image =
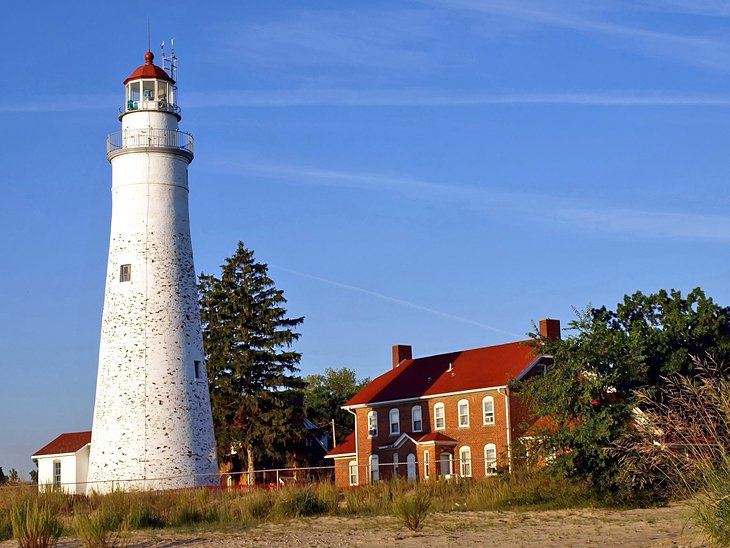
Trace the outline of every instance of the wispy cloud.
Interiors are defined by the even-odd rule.
[[[306,273],[281,266],[271,264],[270,266],[279,270],[333,286],[357,292],[389,302],[452,320],[478,327],[487,330],[518,338],[520,335],[489,325],[439,310],[428,307],[405,300],[393,297],[368,289]]]
[[[429,181],[395,175],[334,170],[303,166],[249,162],[232,163],[224,160],[212,163],[215,170],[242,176],[264,177],[292,184],[304,184],[368,190],[375,192],[400,193],[414,200],[437,202],[492,216],[509,214],[512,218],[597,233],[617,234],[656,239],[680,239],[696,241],[730,241],[730,217],[726,216],[645,208],[629,208],[535,193],[524,193],[494,190],[492,188],[509,188],[508,184],[492,182],[480,187]]]
[[[671,33],[613,21],[605,16],[611,12],[611,4],[602,2],[588,3],[557,1],[552,2],[528,0],[517,2],[509,0],[424,0],[426,4],[482,15],[526,22],[537,27],[552,27],[573,30],[590,36],[611,38],[611,47],[626,48],[643,53],[661,56],[692,65],[724,70],[730,69],[730,43],[722,39],[704,36]],[[665,8],[672,4],[677,8],[681,6],[681,2],[665,2]],[[654,2],[654,7],[658,6],[660,2]]]
[[[722,107],[730,105],[730,95],[710,95],[671,93],[656,91],[574,91],[538,93],[524,92],[481,93],[467,93],[459,90],[407,89],[371,89],[330,88],[320,89],[239,90],[215,92],[186,91],[183,109],[244,108],[277,108],[329,106],[334,107],[419,107],[430,108],[469,107],[509,105],[553,105],[615,107],[681,107],[688,106]],[[0,104],[0,113],[66,112],[96,110],[115,110],[119,104],[119,97],[115,95],[87,96],[80,100],[76,97],[41,97],[30,102]]]
[[[443,107],[460,107],[498,105],[555,105],[598,106],[730,106],[730,96],[688,94],[645,91],[575,91],[534,93],[526,92],[468,93],[456,90],[412,89],[366,89],[334,88],[330,89],[260,90],[207,93],[191,91],[186,94],[186,108],[278,107],[319,106],[344,106]]]
[[[266,69],[318,65],[328,70],[342,66],[382,70],[386,68],[412,71],[432,63],[432,55],[419,46],[435,36],[437,20],[429,9],[388,9],[382,10],[340,9],[336,10],[303,10],[280,13],[275,19],[228,22],[214,29],[213,34],[223,50],[229,52],[233,57],[250,62]]]

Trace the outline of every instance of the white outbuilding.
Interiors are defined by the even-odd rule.
[[[38,465],[38,482],[39,490],[52,489],[59,489],[70,494],[84,494],[86,489],[91,438],[91,431],[64,433],[33,454],[32,459]]]

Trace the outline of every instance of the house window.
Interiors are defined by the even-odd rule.
[[[393,456],[393,478],[397,478],[399,474],[399,458],[398,453],[394,453]]]
[[[377,416],[377,411],[370,411],[368,414],[368,437],[377,437],[378,433]]]
[[[543,376],[545,375],[546,371],[546,365],[543,363],[539,363],[536,367],[536,371],[538,375]]]
[[[468,400],[461,400],[458,402],[459,422],[459,428],[469,428],[469,404]]]
[[[444,403],[438,403],[434,405],[434,428],[437,430],[441,430],[445,429],[445,422]]]
[[[449,478],[453,473],[453,468],[452,455],[447,452],[442,452],[440,458],[441,474],[447,478]]]
[[[53,463],[53,471],[54,469],[53,478],[53,482],[54,486],[59,487],[61,486],[61,461],[56,459]]]
[[[351,486],[358,485],[358,468],[357,461],[349,461],[349,485]]]
[[[472,473],[471,468],[471,456],[470,447],[465,446],[460,449],[459,455],[460,461],[460,473],[461,477],[471,477]]]
[[[412,406],[412,432],[422,432],[422,409],[420,405]]]
[[[428,451],[424,451],[424,456],[423,454],[424,462],[424,477],[429,479],[430,475],[430,456]]]
[[[199,381],[202,377],[202,370],[201,372],[202,366],[202,362],[198,360],[194,360],[194,369],[195,379]]]
[[[494,424],[495,420],[494,405],[494,400],[492,396],[487,396],[482,399],[483,413],[483,425],[489,425]]]
[[[408,480],[415,480],[417,476],[416,463],[416,458],[413,453],[409,453],[406,460],[407,466],[407,476]]]
[[[396,408],[390,410],[389,415],[390,435],[397,435],[400,433],[399,410]]]
[[[484,449],[485,467],[485,475],[495,475],[497,466],[496,448],[496,444],[487,444]]]
[[[371,455],[369,459],[370,471],[370,480],[372,484],[380,479],[379,472],[379,457],[376,455]]]
[[[127,282],[131,281],[131,264],[121,264],[120,269],[119,282]]]

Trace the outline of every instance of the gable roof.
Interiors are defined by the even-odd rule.
[[[524,373],[528,366],[537,360],[539,356],[534,353],[534,341],[528,340],[407,360],[372,381],[342,407],[347,407],[432,396],[443,394],[503,386]]]
[[[33,457],[39,456],[61,454],[74,453],[91,442],[91,431],[84,431],[86,432],[63,433],[45,446],[34,453]]]

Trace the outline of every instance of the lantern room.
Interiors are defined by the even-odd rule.
[[[175,94],[176,90],[175,81],[160,67],[153,64],[154,55],[148,50],[144,55],[145,63],[139,67],[124,81],[125,89],[125,104],[120,110],[120,118],[128,113],[143,110],[159,111],[172,113],[180,119],[179,108],[175,102]]]

